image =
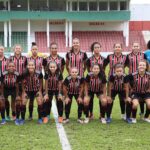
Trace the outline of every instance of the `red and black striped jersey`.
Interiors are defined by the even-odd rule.
[[[2,73],[2,82],[4,86],[4,88],[9,88],[7,89],[11,88],[15,88],[17,83],[21,80],[21,78],[18,72],[15,71],[14,73],[10,73],[7,71],[6,71]]]
[[[43,78],[42,72],[38,71],[35,71],[33,75],[30,75],[29,72],[24,73],[22,77],[23,78],[24,88],[26,92],[35,91],[36,91],[36,92],[40,90],[40,79],[44,79]]]
[[[61,73],[59,72],[57,72],[57,73],[53,75],[49,72],[46,72],[44,78],[46,80],[48,80],[48,90],[51,91],[58,91],[58,85],[59,81],[62,81],[63,79],[63,77]]]
[[[112,90],[119,91],[117,92],[124,91],[124,85],[125,81],[124,83],[125,77],[127,75],[123,74],[123,75],[119,77],[115,74],[111,75],[110,74],[109,81],[110,82],[113,84]]]
[[[93,65],[96,63],[99,64],[103,69],[103,66],[105,58],[100,55],[99,56],[98,60],[94,55],[92,56],[91,57],[87,59],[87,62],[86,64],[90,69],[92,66]]]
[[[83,78],[79,76],[74,80],[73,80],[71,76],[67,76],[69,77],[66,77],[63,84],[67,87],[68,90],[68,94],[71,95],[79,95],[81,87],[81,86],[84,82],[84,78]]]
[[[125,82],[130,84],[130,85],[132,89],[133,93],[138,93],[143,94],[149,92],[150,92],[150,72],[145,72],[144,76],[142,76],[137,72],[130,74],[127,76],[126,77]]]
[[[47,66],[51,61],[55,61],[57,64],[57,65],[61,71],[62,66],[66,65],[65,64],[65,61],[63,57],[60,57],[58,54],[56,58],[53,58],[51,55],[45,59],[45,64],[43,65]]]
[[[79,51],[76,55],[74,52],[70,51],[71,52],[67,52],[66,57],[66,58],[69,62],[69,66],[70,68],[73,67],[77,67],[77,69],[79,70],[79,74],[82,78],[84,75],[84,62],[86,61],[87,57],[86,53],[81,51]]]
[[[2,60],[0,60],[0,69],[2,73],[7,70],[7,67],[8,59],[5,57],[4,56]]]
[[[13,61],[15,65],[16,71],[19,72],[20,75],[22,75],[26,68],[27,64],[27,58],[25,56],[21,56],[18,58],[15,56],[10,56],[9,60]]]
[[[122,54],[119,56],[114,55],[116,54],[111,54],[107,56],[107,57],[104,61],[104,65],[105,67],[109,64],[110,67],[109,74],[110,75],[114,74],[114,68],[115,64],[119,63],[125,66],[127,65],[127,58],[126,60],[127,56]]]
[[[42,57],[36,56],[38,57],[34,58],[32,56],[28,58],[27,57],[27,62],[31,60],[34,61],[35,65],[35,69],[38,71],[42,72],[42,67],[45,66],[45,59]]]
[[[2,71],[0,69],[0,87],[1,87],[2,83]],[[1,89],[1,88],[0,88],[0,89]]]
[[[107,81],[105,75],[104,75],[100,73],[96,76],[91,72],[89,73],[88,73],[86,77],[86,81],[89,85],[88,87],[89,89],[87,90],[95,93],[101,93],[102,91],[102,85],[107,83]]]
[[[138,68],[138,63],[141,59],[145,59],[145,57],[144,53],[139,52],[136,54],[135,55],[132,51],[131,53],[127,55],[127,64],[129,68],[129,72],[130,74],[136,72]]]

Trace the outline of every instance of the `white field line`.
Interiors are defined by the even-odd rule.
[[[58,123],[58,115],[55,101],[53,99],[52,104],[52,110],[56,124],[57,131],[59,135],[60,140],[62,147],[63,150],[71,150],[71,147],[67,137],[66,133],[62,124]]]

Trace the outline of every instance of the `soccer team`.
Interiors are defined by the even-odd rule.
[[[121,118],[130,123],[137,123],[136,116],[138,106],[140,103],[140,114],[143,120],[150,123],[150,79],[149,64],[148,64],[150,56],[141,52],[139,43],[135,42],[132,46],[132,51],[127,55],[122,54],[122,44],[118,43],[114,44],[114,52],[105,58],[100,55],[101,47],[100,42],[94,42],[91,46],[92,57],[88,58],[86,53],[80,50],[80,42],[78,38],[74,38],[72,48],[66,55],[66,61],[57,54],[58,48],[57,43],[51,43],[50,48],[50,55],[46,58],[38,56],[38,47],[36,43],[32,43],[31,52],[31,57],[26,57],[22,55],[22,49],[21,45],[17,44],[13,47],[14,55],[7,59],[4,55],[4,47],[0,45],[0,110],[2,119],[1,124],[4,124],[10,120],[10,104],[8,98],[11,95],[11,102],[12,118],[15,122],[16,125],[23,125],[25,122],[26,106],[29,99],[29,120],[33,119],[34,98],[37,102],[38,122],[40,124],[49,122],[52,104],[52,101],[55,96],[58,113],[58,123],[68,123],[73,97],[76,101],[78,106],[77,114],[78,112],[78,117],[77,121],[82,124],[87,123],[93,119],[93,110],[94,98],[96,95],[99,100],[99,106],[100,110],[99,114],[101,123],[105,124],[112,122],[112,109],[115,98],[118,94],[120,104],[121,114]],[[63,79],[63,75],[65,64],[68,74],[67,78]],[[129,74],[125,75],[125,67],[129,67]],[[105,74],[107,65],[109,65],[109,75]],[[86,115],[82,120],[82,114]],[[148,49],[150,46],[150,41],[148,44]],[[88,73],[85,75],[86,68]],[[63,118],[63,109],[65,114]]]

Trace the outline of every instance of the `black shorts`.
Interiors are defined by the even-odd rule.
[[[23,95],[22,94],[22,83],[20,81],[18,85],[19,87],[19,96]]]
[[[53,95],[58,96],[58,90],[54,90],[56,91],[48,91],[48,95],[51,96],[55,96]]]
[[[118,95],[120,100],[124,100],[126,96],[126,95],[125,91],[118,91],[112,90],[111,93],[111,98],[114,100],[118,93]]]
[[[140,101],[145,101],[146,99],[150,99],[150,93],[143,93],[145,94],[137,93],[132,93],[131,95],[132,101],[134,99],[138,99]]]
[[[16,98],[16,89],[12,88],[13,89],[4,88],[4,98],[7,99],[8,99],[8,96],[11,96],[14,101]]]
[[[34,98],[39,96],[37,91],[26,91],[27,97],[28,100],[29,98],[32,102],[34,99]]]
[[[68,97],[72,100],[73,97],[77,100],[79,96],[78,94],[69,94]]]
[[[97,98],[98,97],[104,93],[102,92],[95,92],[89,91],[88,93],[89,97],[94,98],[94,94],[96,94]]]

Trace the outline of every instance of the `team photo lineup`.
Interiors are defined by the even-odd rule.
[[[149,54],[150,44],[149,40],[147,44],[147,51],[141,50],[139,42],[133,42],[130,52],[126,55],[122,53],[123,49],[122,43],[114,43],[113,49],[113,53],[104,58],[101,54],[101,44],[97,41],[92,43],[91,48],[91,52],[92,56],[88,57],[87,54],[80,49],[80,39],[77,37],[72,40],[72,47],[66,54],[65,59],[58,54],[58,43],[52,42],[49,48],[49,56],[38,56],[38,45],[33,41],[31,48],[31,56],[24,56],[22,53],[23,50],[21,45],[17,42],[13,47],[13,54],[8,58],[5,57],[5,50],[4,46],[0,45],[0,94],[1,92],[0,99],[1,125],[8,124],[11,119],[13,119],[16,126],[27,124],[26,120],[33,120],[34,103],[37,102],[38,124],[46,124],[49,122],[51,114],[52,103],[55,99],[58,113],[58,122],[66,124],[71,121],[70,116],[72,101],[76,100],[77,106],[77,122],[80,124],[88,124],[94,119],[99,119],[102,124],[107,124],[111,123],[113,119],[112,115],[113,103],[118,94],[121,114],[121,119],[130,124],[137,123],[137,109],[140,108],[140,115],[143,121],[150,123],[150,71],[150,58]],[[95,98],[99,100],[99,118],[94,118],[93,109]],[[65,69],[67,72],[67,77],[64,77]],[[29,116],[25,116],[27,111],[29,111]],[[106,67],[110,70],[106,73]]]

